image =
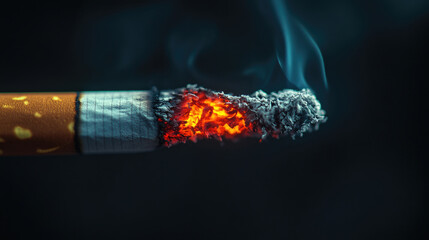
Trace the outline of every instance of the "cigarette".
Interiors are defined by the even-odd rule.
[[[220,141],[227,139],[239,139],[245,137],[258,137],[261,141],[269,137],[277,138],[287,135],[294,137],[318,129],[319,124],[326,121],[325,112],[313,93],[307,89],[298,91],[287,89],[268,94],[260,90],[250,95],[236,96],[192,85],[174,90],[159,91],[155,88],[144,91],[107,91],[55,93],[0,93],[0,155],[29,155],[66,154],[127,153],[152,151],[164,146],[168,147],[190,141],[196,142],[201,139],[216,139]]]

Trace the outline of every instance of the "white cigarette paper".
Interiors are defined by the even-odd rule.
[[[112,153],[152,151],[159,145],[158,132],[158,127],[153,110],[153,95],[151,91],[108,91],[106,92],[82,92],[80,99],[80,119],[79,132],[81,143],[81,150],[83,154],[98,153]]]

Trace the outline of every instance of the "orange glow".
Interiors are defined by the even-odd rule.
[[[175,109],[173,118],[169,123],[165,123],[166,125],[163,137],[167,144],[174,144],[178,142],[185,142],[189,140],[195,141],[201,138],[215,138],[219,140],[223,138],[231,138],[237,135],[249,135],[253,133],[253,127],[251,123],[246,121],[245,113],[241,111],[229,102],[227,98],[221,95],[208,96],[205,92],[189,90],[183,94],[183,97],[180,103]],[[179,126],[172,126],[171,122],[175,122]]]

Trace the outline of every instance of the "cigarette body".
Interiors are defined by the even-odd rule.
[[[0,155],[31,155],[50,154],[103,153],[138,152],[154,150],[159,144],[157,123],[152,109],[153,97],[152,91],[118,91],[114,92],[50,93],[16,93],[0,94]]]
[[[300,136],[304,133],[318,128],[319,124],[326,121],[325,113],[311,91],[307,90],[283,90],[275,93],[267,94],[260,90],[251,95],[235,96],[195,86],[189,85],[184,88],[159,92],[155,89],[144,91],[117,91],[50,93],[8,93],[0,94],[0,155],[86,154],[101,153],[125,153],[151,151],[162,146],[169,147],[179,143],[207,138],[212,138],[218,140],[254,136],[264,139],[268,136],[277,137],[285,135]]]

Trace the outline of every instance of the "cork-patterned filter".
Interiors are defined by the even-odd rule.
[[[74,126],[76,111],[75,100],[76,102],[76,93],[36,93],[26,94],[10,93],[4,94],[0,94],[0,155],[34,155],[75,153],[74,132]]]

